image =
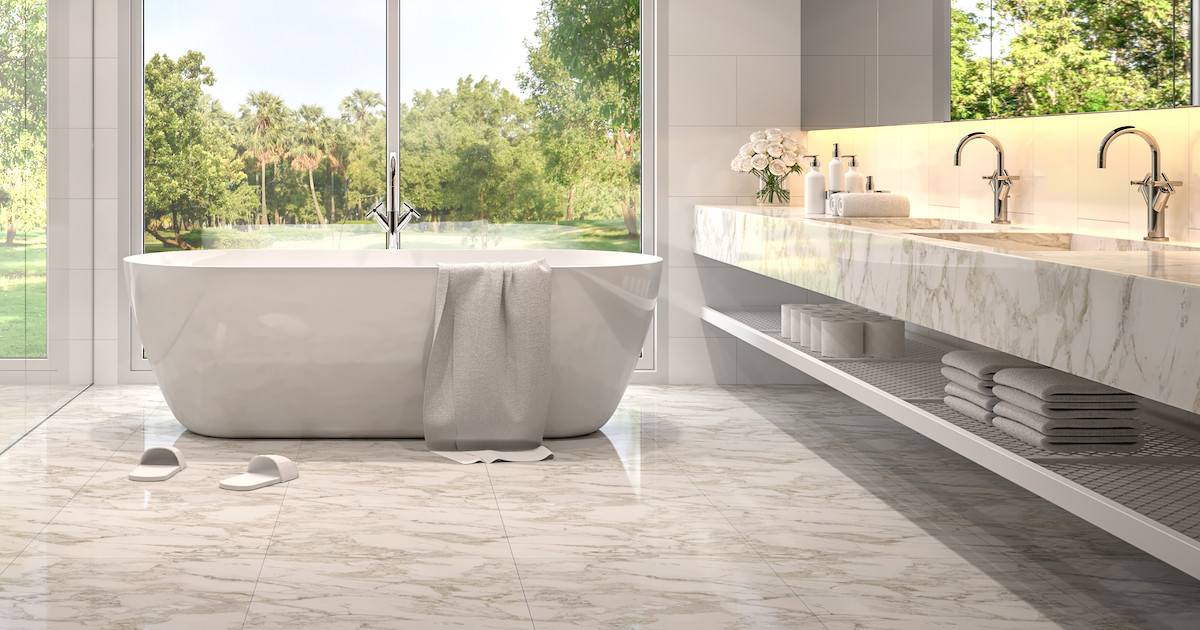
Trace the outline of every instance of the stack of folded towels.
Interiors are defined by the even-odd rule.
[[[993,407],[993,425],[1007,434],[1049,451],[1058,452],[1094,451],[1103,452],[1135,452],[1142,444],[1140,417],[1142,406],[1138,396],[1050,368],[1013,367],[995,372],[993,392],[998,401]]]
[[[950,381],[945,387],[946,396],[944,400],[945,404],[965,416],[990,425],[995,417],[993,410],[1001,400],[992,392],[996,383],[994,377],[999,371],[1010,368],[1024,368],[1039,367],[1038,364],[998,351],[952,351],[943,356],[942,374]]]

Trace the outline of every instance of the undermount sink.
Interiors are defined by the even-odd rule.
[[[807,218],[819,221],[878,230],[943,230],[986,229],[990,224],[953,219],[921,217],[842,217],[820,216]]]
[[[1200,244],[1167,243],[1057,232],[991,231],[964,231],[912,231],[911,235],[948,241],[964,244],[1011,251],[1069,251],[1092,252],[1121,251],[1200,251]]]

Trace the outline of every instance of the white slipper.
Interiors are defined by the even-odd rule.
[[[179,449],[169,446],[156,446],[146,449],[142,455],[138,465],[129,475],[130,481],[146,482],[165,481],[187,467],[185,458]]]
[[[241,491],[249,491],[292,480],[298,478],[298,471],[294,463],[286,457],[277,455],[258,455],[251,459],[248,466],[247,472],[221,481],[219,485],[222,489]]]

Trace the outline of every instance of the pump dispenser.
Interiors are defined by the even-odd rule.
[[[832,192],[841,192],[846,190],[845,171],[845,164],[840,158],[839,145],[834,142],[833,149],[833,156],[828,165],[828,189]]]
[[[804,155],[803,158],[809,158],[811,169],[805,177],[805,215],[825,215],[826,195],[826,176],[819,171],[820,163],[817,155]]]
[[[847,161],[847,171],[845,177],[845,188],[846,192],[855,193],[861,193],[866,191],[866,183],[865,178],[857,169],[856,157],[853,155],[846,155]]]
[[[833,194],[845,191],[845,164],[840,158],[839,145],[834,142],[833,149],[833,156],[828,165],[828,176],[826,202],[826,212],[829,214],[835,214],[833,211]]]

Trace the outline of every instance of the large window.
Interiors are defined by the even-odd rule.
[[[4,235],[0,248],[0,358],[46,357],[47,352],[47,159],[47,29],[45,0],[0,0],[0,229]]]
[[[144,245],[146,252],[172,249],[367,246],[368,233],[338,241],[346,230],[330,230],[329,225],[362,222],[364,213],[383,192],[386,128],[383,93],[386,85],[386,0],[341,0],[335,8],[321,0],[158,0],[144,3]]]
[[[399,59],[387,64],[387,0],[341,1],[333,12],[322,0],[206,1],[158,0],[144,4],[144,238],[146,251],[201,248],[383,248],[385,235],[365,213],[384,195],[385,161],[389,149],[400,154],[400,194],[424,216],[403,233],[403,248],[575,248],[641,251],[641,196],[640,1],[513,0],[399,1]],[[399,101],[385,108],[389,70],[399,82]],[[388,139],[388,116],[398,121],[396,137]]]

